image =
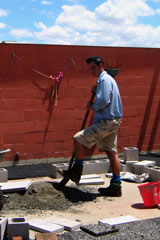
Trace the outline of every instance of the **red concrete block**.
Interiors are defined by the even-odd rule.
[[[31,144],[31,143],[35,144],[36,143],[42,143],[44,138],[44,133],[42,132],[34,132],[30,133],[25,133],[24,138],[25,143],[27,143],[27,142]]]
[[[73,87],[71,88],[65,88],[64,91],[64,98],[72,98],[79,97],[83,97],[83,93],[84,91],[82,87],[77,88]]]
[[[53,110],[52,115],[52,119],[56,120],[55,119],[61,120],[65,118],[65,116],[64,111],[59,109],[58,106],[54,109]]]
[[[66,130],[74,130],[75,128],[75,120],[73,119],[65,119],[67,120],[62,120],[63,124],[63,129]]]
[[[124,147],[128,147],[129,145],[129,137],[119,137],[118,142],[118,144],[121,148],[121,146]]]
[[[21,88],[14,89],[16,88],[12,88],[8,89],[4,89],[2,96],[2,98],[7,99],[21,99],[21,100],[25,98],[25,89],[23,88],[19,89]]]
[[[15,111],[17,112],[13,111],[0,111],[1,119],[0,117],[0,122],[7,122],[14,121],[12,122],[17,121],[24,121],[24,113],[21,111]]]
[[[25,111],[24,113],[24,117],[25,121],[32,121],[33,120],[34,121],[39,120],[37,121],[43,120],[47,120],[48,115],[46,111]]]
[[[23,133],[21,134],[28,132],[34,132],[35,126],[35,125],[33,121],[28,121],[30,122],[26,121],[24,122],[14,122],[13,125],[14,128],[16,133]]]
[[[3,143],[6,144],[11,144],[24,143],[24,134],[6,134],[4,135],[3,136]]]
[[[43,88],[41,90],[36,88],[29,89],[31,88],[28,89],[25,89],[25,96],[26,98],[35,99],[44,99],[44,97],[46,93],[46,91],[47,91],[45,87],[43,85]]]
[[[124,117],[132,117],[137,115],[137,108],[135,107],[126,107],[123,109],[123,113]]]
[[[64,132],[65,131],[59,131],[53,132],[54,131],[50,132],[47,132],[46,139],[47,142],[54,141],[54,142],[59,141],[65,141]]]

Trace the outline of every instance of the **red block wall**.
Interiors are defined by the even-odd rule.
[[[124,115],[121,126],[118,132],[118,146],[119,152],[123,152],[123,147],[138,147],[139,151],[160,150],[160,129],[159,125],[160,107],[160,66],[159,62],[160,54],[160,49],[148,48],[110,47],[76,46],[52,45],[18,44],[10,44],[0,43],[0,50],[1,53],[0,64],[0,149],[10,148],[11,152],[6,154],[5,161],[14,161],[15,153],[18,152],[21,160],[33,161],[53,159],[66,158],[71,156],[73,149],[73,144],[72,137],[81,127],[82,121],[86,111],[86,104],[90,97],[90,89],[96,82],[86,66],[85,59],[92,55],[97,55],[101,56],[106,64],[108,59],[118,60],[121,65],[119,73],[115,78],[119,87],[122,99]],[[65,68],[64,76],[60,82],[57,105],[52,96],[54,82],[48,77],[51,75],[55,77]],[[100,154],[95,147],[86,153],[89,154]],[[93,116],[91,113],[86,125],[89,125]],[[73,62],[69,60],[73,54]]]

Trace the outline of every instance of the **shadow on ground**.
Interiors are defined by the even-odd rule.
[[[96,199],[96,198],[100,196],[100,194],[99,193],[95,193],[94,191],[95,190],[91,188],[71,186],[64,186],[60,191],[59,188],[59,183],[55,182],[57,183],[53,182],[55,183],[52,183],[54,188],[57,190],[58,190],[64,194],[65,198],[67,198],[70,202],[75,203],[81,202],[92,201]]]

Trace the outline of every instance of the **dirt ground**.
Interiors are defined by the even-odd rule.
[[[125,182],[124,180],[122,183],[123,196],[119,198],[113,197],[105,197],[99,196],[98,192],[98,188],[108,186],[110,179],[106,178],[104,174],[101,174],[101,176],[105,181],[105,185],[98,186],[98,185],[81,186],[77,186],[73,183],[69,182],[62,191],[55,190],[60,179],[53,179],[48,177],[32,179],[33,183],[32,184],[27,191],[23,192],[15,193],[6,193],[8,199],[0,213],[1,217],[6,217],[10,218],[17,217],[24,217],[29,220],[30,219],[35,219],[39,218],[44,219],[47,217],[54,215],[55,216],[77,221],[83,224],[97,224],[99,219],[103,219],[117,217],[121,216],[130,215],[137,218],[141,220],[150,218],[159,217],[160,213],[160,207],[148,208],[144,207],[143,201],[139,192],[137,183]]]

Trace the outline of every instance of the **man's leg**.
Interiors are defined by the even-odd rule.
[[[111,181],[110,186],[106,188],[99,188],[98,191],[99,191],[101,195],[106,196],[115,196],[120,197],[122,194],[121,189],[120,172],[120,163],[119,158],[117,153],[112,151],[106,151],[106,155],[107,154],[110,161],[110,163],[113,175]]]
[[[87,147],[85,147],[81,144],[75,139],[74,140],[74,147],[75,161],[73,167],[69,170],[63,170],[59,169],[58,172],[65,177],[70,179],[76,183],[77,184],[79,183],[83,170],[83,161],[85,154],[85,148]]]

